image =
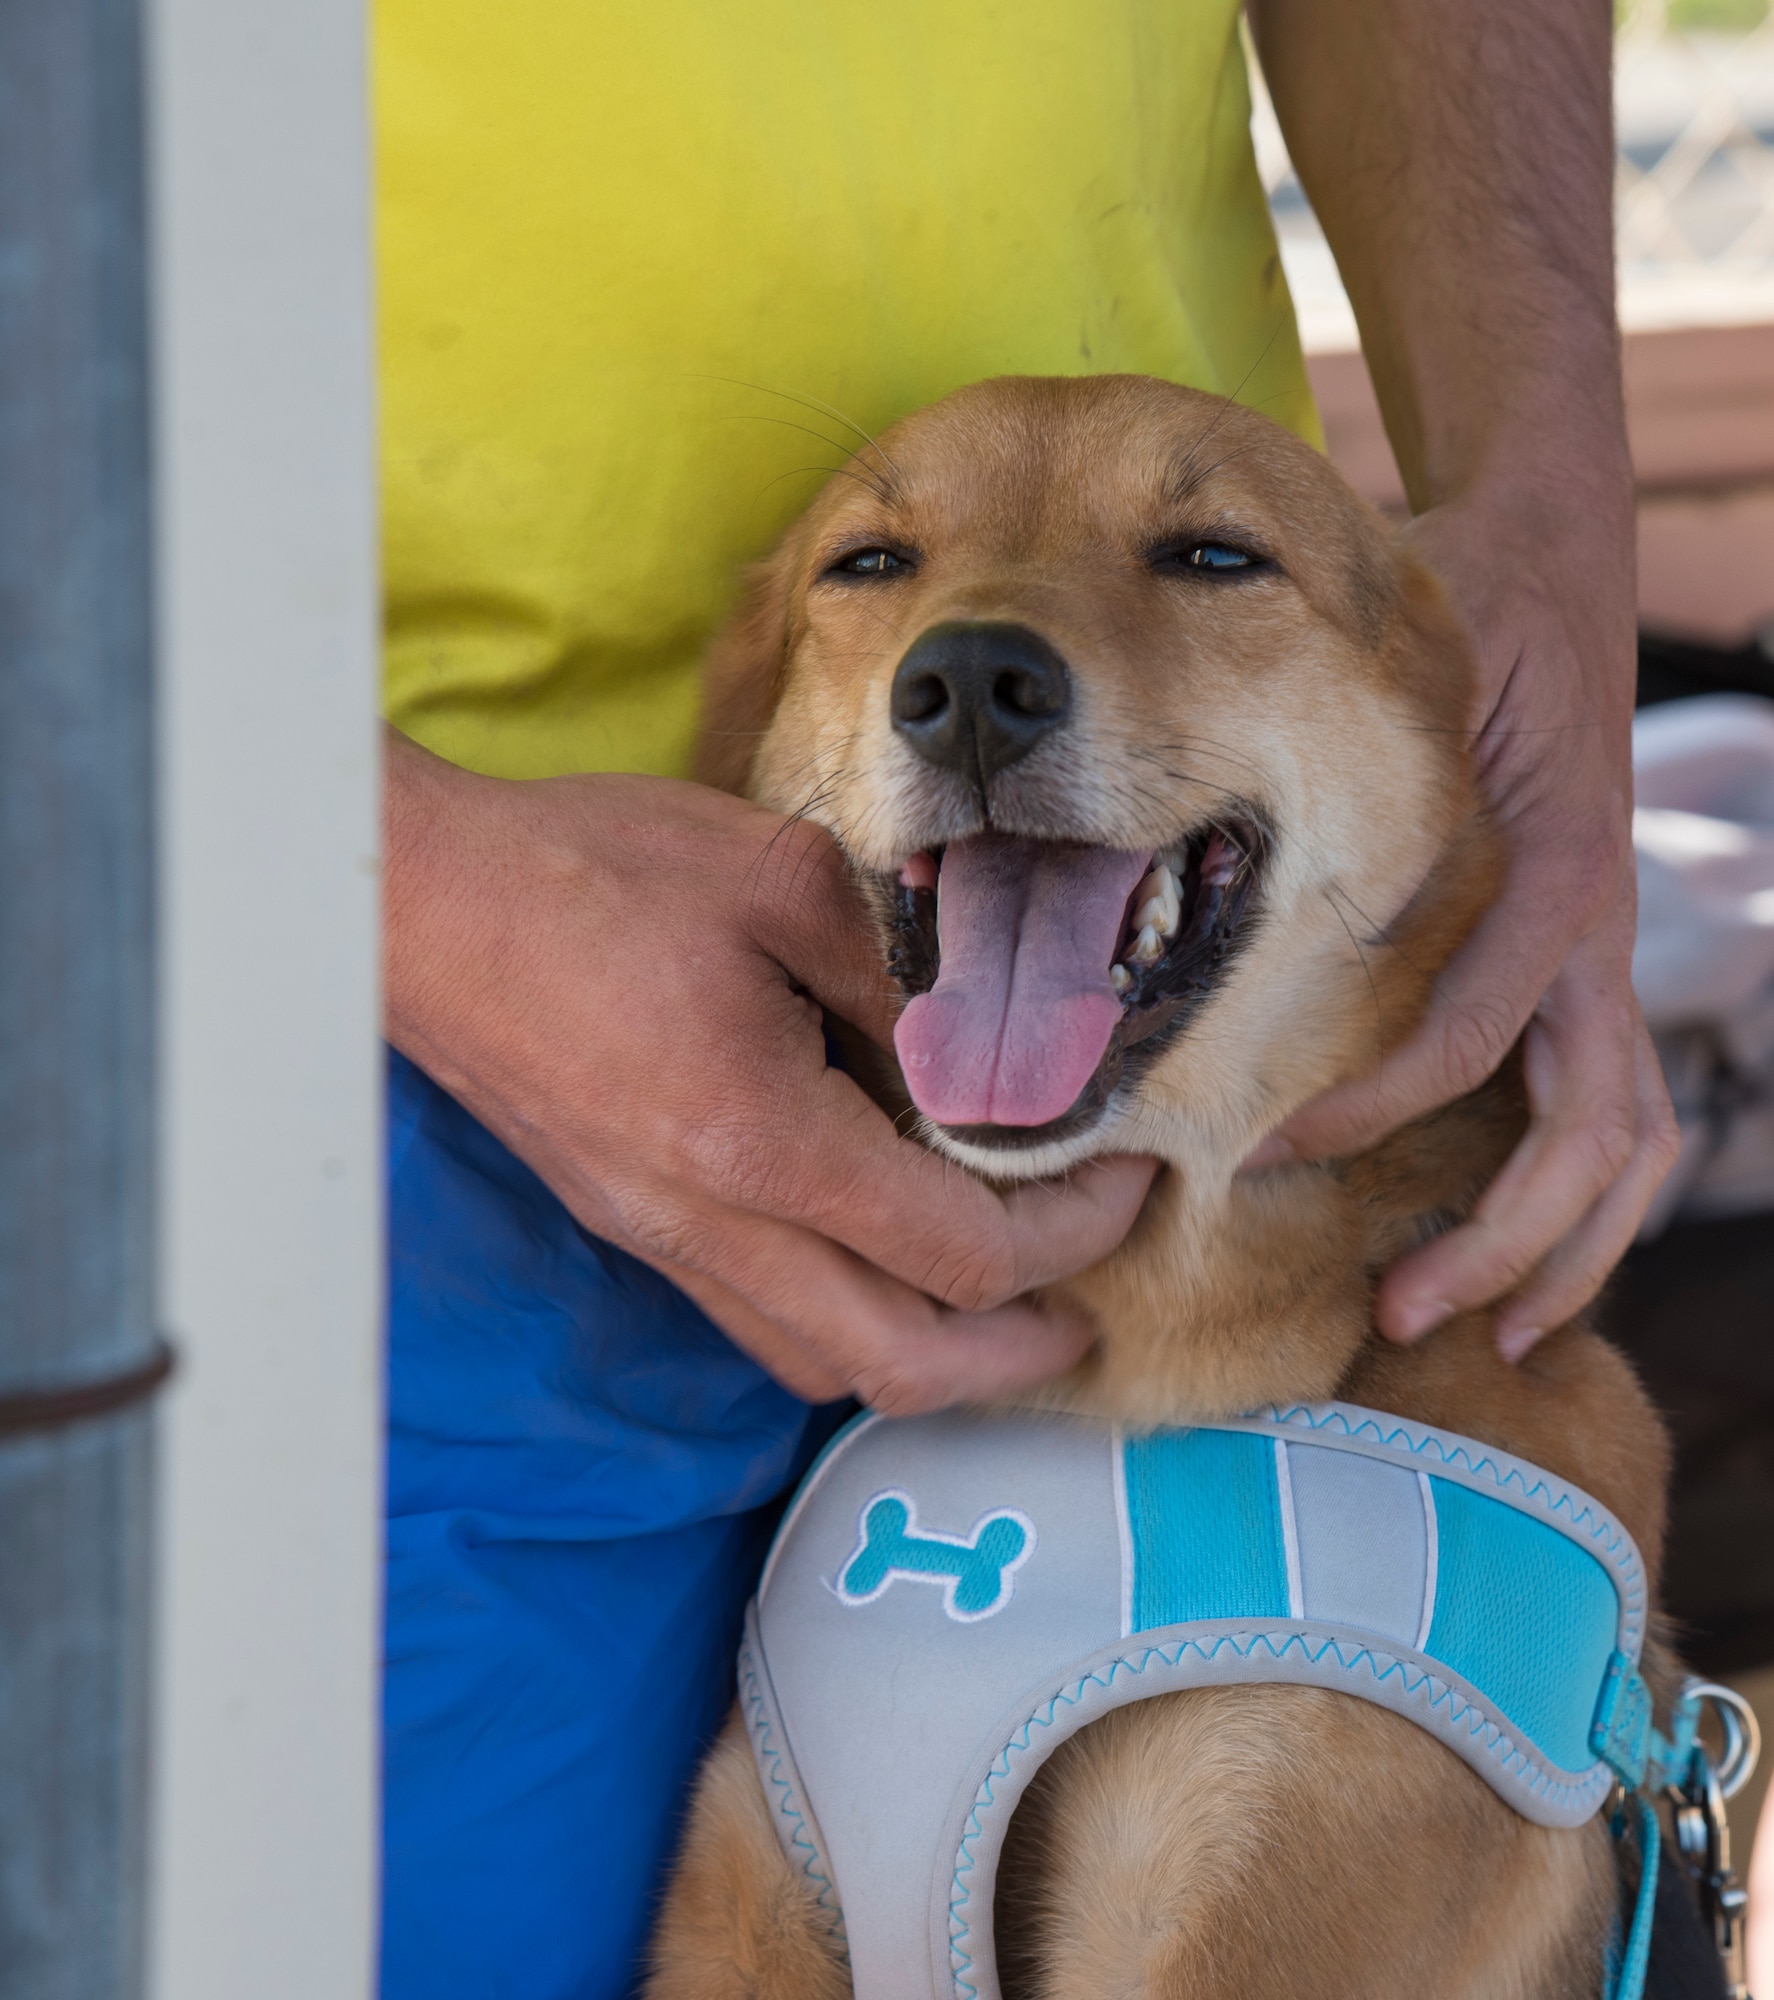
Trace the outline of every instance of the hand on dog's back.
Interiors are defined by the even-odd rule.
[[[1060,1190],[1038,1183],[1001,1195],[906,1139],[850,1079],[826,1066],[818,1001],[886,1047],[891,1037],[890,985],[841,859],[825,833],[696,785],[605,775],[520,784],[463,774],[391,735],[388,760],[387,999],[389,1035],[543,1177],[583,1224],[665,1272],[782,1382],[815,1401],[851,1394],[895,1414],[1004,1395],[1064,1372],[1088,1346],[1093,1330],[1079,1317],[1017,1301],[1022,1293],[1099,1261],[1131,1227],[1154,1169],[1150,1160],[1104,1160]]]

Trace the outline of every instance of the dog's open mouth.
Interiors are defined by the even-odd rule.
[[[1148,1060],[1211,992],[1248,917],[1264,846],[1254,826],[1215,824],[1156,854],[982,833],[906,860],[895,883],[893,972],[910,998],[896,1029],[896,1048],[909,1093],[921,1113],[956,1138],[993,1149],[1018,1150],[1071,1136],[1095,1120],[1127,1073],[1131,1051]]]

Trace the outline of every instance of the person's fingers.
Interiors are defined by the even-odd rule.
[[[729,1286],[712,1275],[662,1263],[656,1266],[695,1302],[732,1340],[784,1387],[811,1404],[834,1401],[850,1393],[846,1376],[813,1353]]]
[[[1632,1156],[1628,1168],[1498,1312],[1495,1329],[1499,1350],[1511,1362],[1519,1360],[1545,1333],[1569,1320],[1596,1296],[1634,1238],[1647,1209],[1680,1153],[1680,1139],[1656,1051],[1641,1023],[1636,1062],[1636,1125]]]
[[[1487,1304],[1517,1287],[1575,1230],[1581,1238],[1556,1270],[1552,1301],[1578,1290],[1599,1241],[1632,1230],[1654,1190],[1665,1142],[1654,1109],[1654,1084],[1640,1061],[1644,1033],[1630,989],[1621,984],[1601,940],[1574,951],[1523,1039],[1524,1072],[1530,1107],[1529,1130],[1463,1225],[1401,1261],[1384,1279],[1375,1306],[1381,1332],[1400,1342],[1415,1339],[1455,1311]]]
[[[1011,1232],[1017,1270],[1015,1289],[1019,1294],[1069,1277],[1097,1262],[1120,1244],[1139,1214],[1160,1164],[1155,1158],[1141,1155],[1111,1155],[1083,1162],[1060,1181],[1026,1183],[1010,1189],[1003,1198]]]
[[[1002,1194],[900,1135],[851,1079],[829,1069],[818,1076],[815,1102],[797,1111],[780,1144],[770,1144],[763,1126],[705,1125],[694,1137],[699,1179],[725,1204],[813,1227],[910,1286],[959,1309],[987,1311],[1034,1287],[1083,1269],[1115,1248],[1137,1215],[1157,1163],[1123,1158],[1072,1175],[1060,1189],[1043,1182]],[[885,1045],[897,1005],[875,932],[842,855],[822,828],[798,821],[778,826],[747,873],[747,929],[758,947],[822,1002]]]
[[[1370,1073],[1331,1088],[1296,1111],[1250,1153],[1244,1168],[1254,1170],[1291,1161],[1344,1158],[1365,1150],[1395,1129],[1476,1088],[1499,1067],[1569,954],[1585,946],[1613,953],[1611,976],[1624,985],[1631,950],[1632,886],[1609,842],[1563,840],[1548,835],[1512,867],[1502,893],[1437,979],[1425,1016],[1411,1035]],[[1573,904],[1606,910],[1603,920],[1573,948],[1567,915]]]
[[[1631,1076],[1618,1074],[1620,1052],[1609,1037],[1598,1034],[1579,1056],[1575,1073],[1558,1074],[1559,1054],[1542,1024],[1536,1022],[1524,1037],[1524,1062],[1533,1112],[1528,1131],[1464,1224],[1404,1259],[1386,1275],[1375,1304],[1380,1331],[1394,1340],[1414,1340],[1458,1310],[1484,1305],[1516,1287],[1621,1175],[1630,1162],[1633,1125]]]
[[[1147,1156],[1114,1156],[1088,1163],[1064,1178],[996,1190],[951,1161],[893,1133],[890,1123],[864,1098],[865,1111],[821,1160],[803,1210],[787,1219],[804,1221],[903,1282],[959,1310],[987,1311],[1037,1287],[1072,1275],[1107,1256],[1123,1239],[1139,1213],[1158,1164]],[[832,1076],[832,1086],[855,1090],[848,1080]]]
[[[740,913],[754,943],[823,1004],[884,1048],[890,1047],[900,999],[860,889],[837,845],[823,829],[807,821],[789,820],[776,826],[743,873]]]
[[[1364,1151],[1399,1127],[1478,1087],[1502,1062],[1530,1016],[1540,989],[1519,984],[1518,968],[1484,957],[1497,910],[1491,911],[1440,978],[1426,1014],[1410,1038],[1386,1055],[1376,1070],[1327,1090],[1289,1117],[1254,1150],[1245,1166],[1257,1168],[1294,1161],[1346,1158]]]
[[[1119,1243],[1139,1211],[1157,1163],[1147,1158],[1115,1157],[1074,1173],[1063,1186],[1030,1183],[1005,1194],[898,1133],[877,1106],[843,1073],[824,1069],[812,1078],[807,1098],[772,1104],[769,1123],[706,1120],[681,1136],[683,1179],[727,1207],[816,1230],[912,1288],[959,1309],[983,1311],[1097,1262]]]
[[[731,1337],[795,1392],[825,1400],[844,1392],[887,1414],[908,1415],[961,1403],[998,1399],[1049,1380],[1078,1362],[1096,1335],[1088,1319],[1073,1307],[1017,1303],[987,1312],[950,1312],[813,1233],[753,1216],[702,1217],[693,1231],[680,1233],[678,1249],[694,1256],[640,1253],[693,1296]]]

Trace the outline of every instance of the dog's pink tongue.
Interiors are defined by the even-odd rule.
[[[1079,1096],[1102,1056],[1121,1009],[1108,977],[1130,895],[1149,866],[1150,855],[985,835],[950,844],[944,852],[938,883],[939,976],[932,990],[910,1001],[896,1026],[895,1044],[911,1097],[922,1112],[937,1123],[1036,1126],[1061,1116]]]

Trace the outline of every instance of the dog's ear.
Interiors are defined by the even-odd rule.
[[[798,568],[799,536],[791,532],[770,556],[747,571],[738,607],[713,640],[703,671],[703,713],[692,774],[699,782],[740,795],[746,792],[757,752],[779,701],[790,640],[792,584]]]

